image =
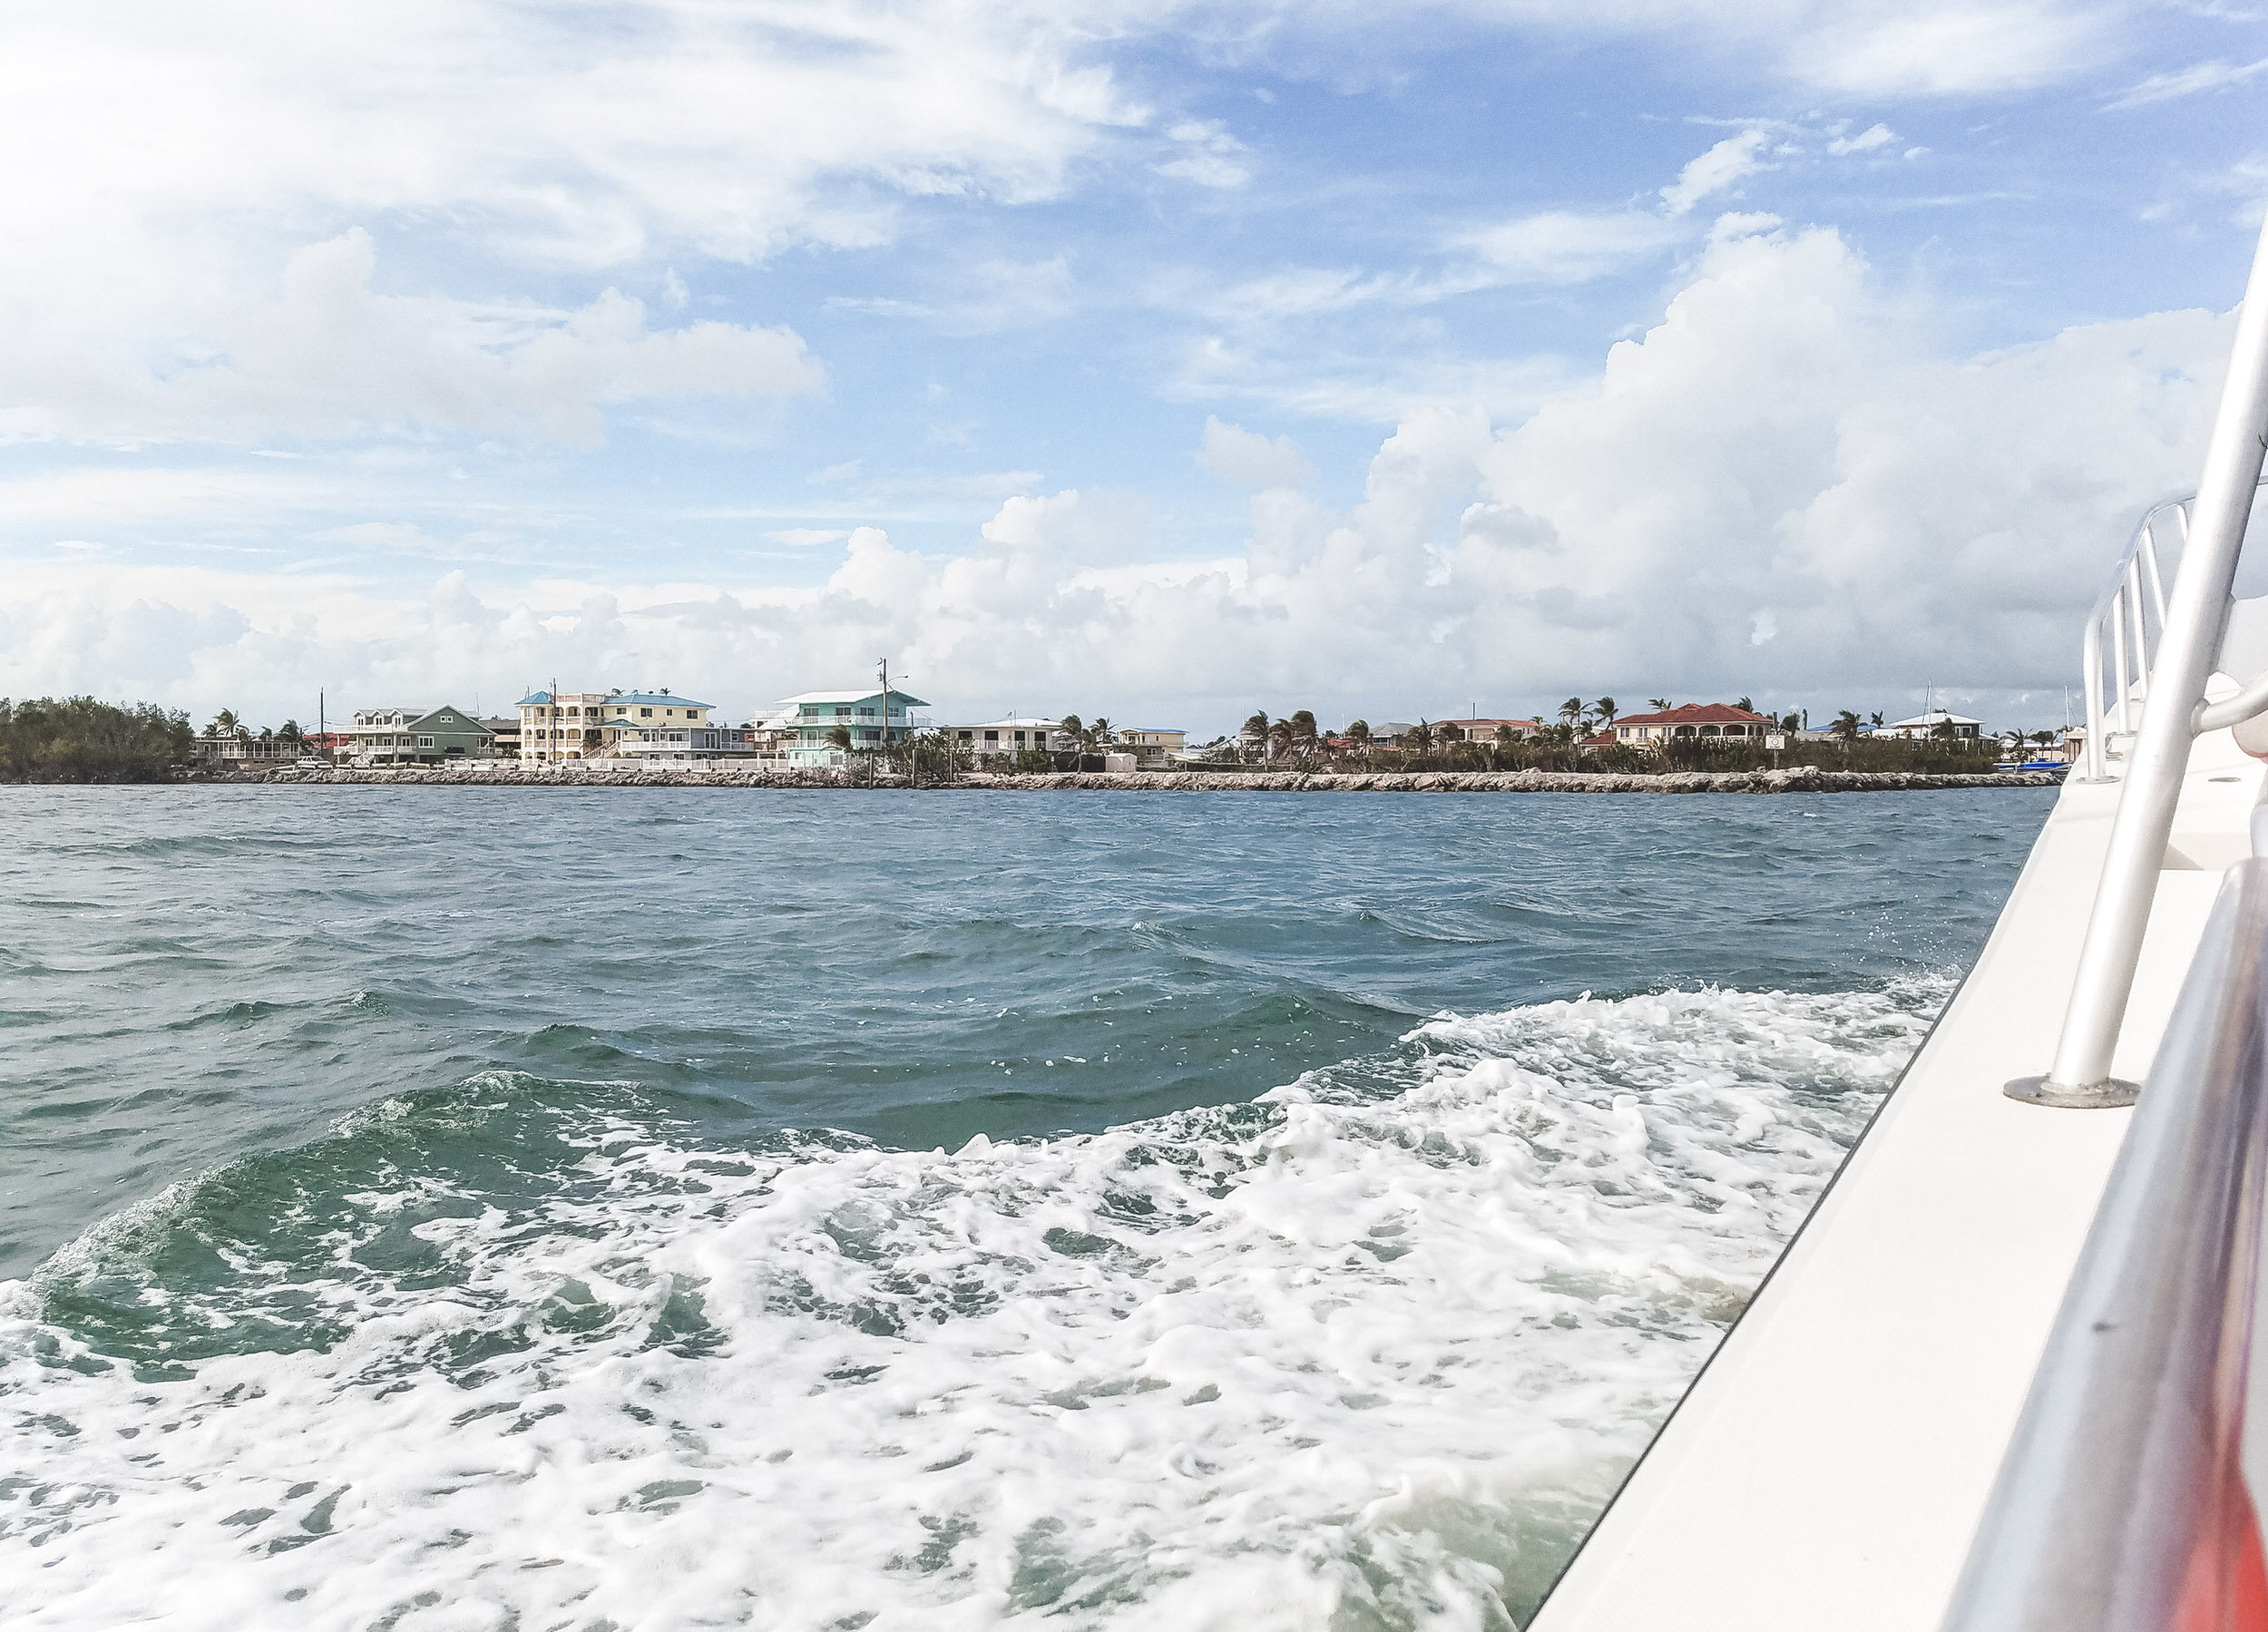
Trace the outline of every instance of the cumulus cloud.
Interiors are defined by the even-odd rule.
[[[1289,435],[1270,438],[1208,415],[1198,463],[1207,473],[1226,481],[1259,489],[1281,488],[1302,489],[1313,482],[1315,471]]]
[[[555,670],[610,686],[656,674],[736,709],[866,672],[875,652],[894,652],[943,709],[1022,704],[1225,725],[1259,701],[1380,718],[1440,709],[1472,694],[1535,702],[1572,690],[1880,703],[1923,678],[1980,689],[2058,687],[2068,679],[2076,629],[2135,512],[2194,479],[2231,331],[2227,316],[2185,311],[2074,328],[2031,345],[1972,357],[1950,353],[1911,306],[1879,292],[1862,259],[1832,230],[1722,231],[1654,326],[1516,425],[1448,407],[1411,415],[1377,451],[1359,501],[1342,510],[1276,484],[1255,494],[1246,537],[1198,561],[1166,560],[1139,496],[1087,490],[1009,497],[963,553],[932,556],[861,527],[824,583],[797,590],[709,583],[443,579],[426,597],[390,599],[347,578],[64,561],[24,563],[0,583],[0,694],[60,688],[276,712],[327,675],[347,699],[487,695]],[[1276,458],[1280,445],[1224,425],[1207,436],[1228,457]]]
[[[379,294],[370,288],[376,252],[370,236],[358,230],[298,251],[284,269],[279,299],[245,302],[219,317],[216,334],[139,357],[54,344],[54,337],[23,334],[10,386],[18,400],[0,410],[0,435],[249,441],[275,432],[320,436],[412,426],[481,431],[525,431],[581,443],[598,439],[603,406],[643,400],[806,394],[820,389],[824,377],[792,332],[705,321],[670,330],[649,329],[641,303],[611,291],[574,310]]]

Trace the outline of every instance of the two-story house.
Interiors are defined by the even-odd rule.
[[[494,738],[477,718],[451,705],[435,708],[385,708],[356,710],[348,735],[348,762],[359,766],[429,765],[483,757]]]

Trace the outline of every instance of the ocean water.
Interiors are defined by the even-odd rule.
[[[1775,797],[763,794],[704,790],[0,789],[0,1580],[12,1626],[48,1628],[1479,1628],[1517,1626],[1824,1184],[1981,943],[2053,796],[2045,790]]]

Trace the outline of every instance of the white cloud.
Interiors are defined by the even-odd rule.
[[[1157,166],[1158,173],[1215,189],[1238,188],[1250,179],[1249,168],[1241,160],[1246,150],[1219,122],[1184,121],[1170,127],[1165,134],[1179,147],[1178,156]]]
[[[1677,225],[1647,211],[1626,210],[1603,212],[1546,211],[1510,220],[1476,234],[1469,240],[1472,249],[1504,282],[1559,285],[1577,284],[1619,270],[1635,260],[1657,256],[1685,236]]]
[[[1868,151],[1896,141],[1896,133],[1886,125],[1879,122],[1855,136],[1835,138],[1828,142],[1828,152],[1839,156]]]
[[[1341,512],[1278,484],[1256,493],[1241,552],[1166,565],[1139,496],[1085,491],[1009,497],[963,554],[917,555],[871,526],[852,532],[841,563],[816,587],[444,578],[425,595],[392,595],[346,577],[20,556],[0,582],[0,695],[67,689],[279,715],[319,682],[349,702],[494,694],[556,670],[610,686],[658,673],[736,709],[867,670],[876,652],[894,652],[937,703],[1168,715],[1193,727],[1231,722],[1256,702],[1393,718],[1471,696],[1727,694],[1876,707],[1922,676],[1972,690],[2058,686],[2068,678],[2077,628],[2133,512],[2194,479],[2231,328],[2227,317],[2185,311],[2072,329],[2032,345],[1972,357],[1950,354],[1913,306],[1878,292],[1863,262],[1834,232],[1723,230],[1657,325],[1516,425],[1451,407],[1412,414],[1373,459],[1361,501]]]
[[[2243,84],[2268,72],[2268,58],[2240,65],[2216,60],[2201,63],[2175,72],[2153,74],[2106,105],[2112,109],[2134,108]]]
[[[1304,489],[1313,482],[1316,472],[1289,435],[1270,438],[1207,415],[1203,445],[1197,458],[1200,468],[1223,480],[1259,489],[1279,488]]]
[[[88,352],[72,336],[18,331],[0,347],[9,360],[10,405],[0,408],[0,435],[128,441],[179,439],[250,441],[278,432],[323,437],[415,427],[531,433],[582,443],[600,437],[602,406],[643,400],[813,393],[823,378],[794,333],[703,320],[672,330],[648,329],[641,303],[610,290],[579,310],[376,293],[370,288],[376,249],[361,230],[299,250],[284,269],[279,299],[240,302],[216,314],[213,332],[136,356],[120,345]]]
[[[1702,200],[1727,189],[1760,168],[1760,155],[1770,137],[1765,130],[1753,129],[1721,141],[1686,164],[1677,181],[1659,191],[1664,206],[1673,216],[1687,213]]]
[[[839,542],[848,537],[848,530],[831,530],[803,528],[793,528],[771,532],[767,536],[776,542],[796,548],[811,548]]]

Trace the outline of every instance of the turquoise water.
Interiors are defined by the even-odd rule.
[[[1986,933],[2053,796],[2047,791],[1773,797],[768,794],[700,789],[0,789],[12,834],[0,919],[0,1385],[10,1407],[0,1481],[0,1577],[34,1582],[23,1608],[36,1627],[980,1627],[1047,1614],[1093,1626],[1473,1627],[1517,1620],[1813,1197]]]

